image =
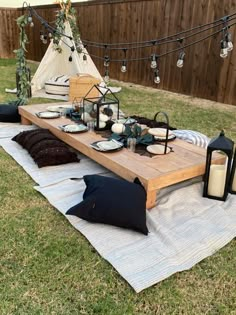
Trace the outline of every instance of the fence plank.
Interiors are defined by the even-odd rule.
[[[225,15],[236,13],[236,0],[185,0],[181,1],[177,0],[168,1],[164,0],[92,0],[92,1],[72,4],[77,9],[80,32],[82,39],[105,43],[124,42],[135,42],[146,41],[166,36],[203,24],[208,23]],[[236,105],[236,49],[233,50],[225,60],[219,57],[221,34],[218,34],[200,43],[185,49],[186,58],[182,69],[176,68],[177,52],[160,59],[160,69],[161,83],[157,86],[153,81],[153,72],[150,67],[150,60],[129,62],[127,67],[128,71],[124,73],[120,72],[121,63],[110,63],[110,77],[122,81],[137,83],[144,85],[204,98],[212,100]],[[0,8],[0,58],[14,58],[13,50],[17,48],[19,33],[16,23],[16,18],[22,14],[20,9]],[[27,32],[29,39],[27,58],[33,60],[40,61],[49,45],[43,45],[38,36],[43,26],[34,18],[34,28],[29,28]],[[176,42],[168,45],[155,46],[148,48],[127,51],[127,58],[150,58],[152,53],[161,54],[178,46]],[[59,7],[55,5],[34,7],[40,15],[50,22],[55,21],[55,12]],[[100,59],[92,58],[103,76],[104,73],[103,58],[105,53],[103,48],[87,47],[89,53],[100,57]],[[123,51],[108,51],[109,56],[114,59],[121,59],[125,57]],[[208,32],[195,36],[191,42],[216,31],[212,29]],[[236,44],[236,32],[234,26],[229,29]]]

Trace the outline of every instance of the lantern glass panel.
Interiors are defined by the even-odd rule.
[[[236,194],[236,149],[235,149],[233,162],[232,165],[230,179],[229,192],[232,194]]]
[[[207,148],[206,165],[204,179],[203,196],[208,198],[225,201],[227,197],[230,178],[231,165],[233,150],[233,141],[229,139],[224,136],[223,130],[218,137],[212,139],[209,144]],[[222,165],[218,165],[212,164],[212,156],[217,153],[217,154],[222,153],[225,157],[225,163]]]
[[[83,103],[83,114],[82,118],[85,124],[90,121],[95,121],[95,130],[101,130],[110,129],[114,121],[119,119],[119,101],[117,97],[112,93],[110,89],[106,88],[101,88],[95,85],[86,95],[90,94],[92,89],[97,89],[99,97],[89,97],[85,96]]]
[[[218,164],[214,164],[210,163],[209,173],[208,184],[207,194],[210,196],[214,197],[223,198],[225,192],[226,182],[226,177],[228,160],[226,156],[226,159],[225,164],[220,165]],[[215,152],[216,154],[216,151],[212,151],[212,155],[213,157]]]

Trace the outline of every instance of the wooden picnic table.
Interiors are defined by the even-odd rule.
[[[133,181],[135,177],[138,177],[146,189],[147,195],[147,201],[146,206],[149,209],[156,205],[156,198],[158,190],[176,183],[184,181],[204,174],[205,170],[206,154],[206,150],[197,146],[178,139],[171,142],[171,146],[174,152],[163,155],[156,155],[152,157],[141,155],[130,151],[125,148],[119,151],[108,153],[99,152],[93,149],[90,144],[96,141],[104,140],[101,135],[94,132],[88,132],[76,134],[68,133],[62,131],[59,126],[72,123],[69,118],[63,117],[52,119],[43,119],[36,116],[36,113],[46,110],[48,106],[58,106],[59,103],[51,104],[43,104],[20,106],[19,111],[22,120],[22,124],[34,124],[40,127],[50,130],[53,134],[66,143],[121,177],[129,181]],[[224,163],[225,158],[220,155],[216,155],[213,161],[216,165]]]

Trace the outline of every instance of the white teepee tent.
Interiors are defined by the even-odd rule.
[[[43,97],[61,99],[67,100],[68,96],[60,96],[50,95],[46,94],[44,87],[46,81],[53,77],[58,76],[65,75],[72,76],[78,74],[89,74],[96,78],[100,79],[102,83],[103,79],[100,74],[94,63],[84,47],[83,50],[87,57],[87,62],[83,62],[83,53],[78,54],[76,50],[73,53],[70,48],[70,47],[75,45],[74,41],[64,36],[59,45],[62,47],[62,52],[60,53],[53,48],[53,43],[52,40],[31,82],[32,86],[32,97]],[[71,28],[69,22],[65,22],[65,28],[64,33],[68,36],[72,38],[72,33]],[[72,56],[72,61],[68,61],[70,56]]]

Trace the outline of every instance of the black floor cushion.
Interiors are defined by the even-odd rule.
[[[0,104],[0,122],[11,122],[15,123],[16,122],[20,122],[21,120],[21,118],[18,112],[18,106],[13,104]]]
[[[69,215],[74,215],[91,222],[103,223],[125,228],[136,230],[146,235],[149,233],[146,224],[146,192],[138,179],[136,179],[134,183],[129,182],[125,180],[116,179],[97,175],[87,175],[83,177],[86,184],[86,189],[83,196],[83,201],[69,209],[66,214]]]
[[[38,167],[42,167],[56,165],[64,164],[74,162],[79,162],[77,155],[73,150],[55,136],[47,129],[35,129],[37,130],[23,131],[11,139],[18,143],[27,150],[34,160]]]

